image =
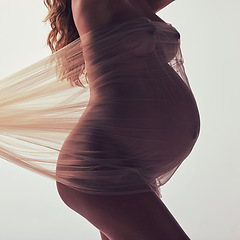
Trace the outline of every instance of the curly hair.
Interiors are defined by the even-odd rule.
[[[47,39],[47,43],[53,53],[57,52],[64,47],[80,37],[74,22],[72,13],[71,4],[71,0],[44,0],[44,3],[48,10],[48,13],[44,21],[45,22],[49,21],[52,29],[49,34]],[[73,71],[73,69],[69,69],[67,62],[63,57],[57,59],[59,62],[60,67],[58,74],[61,80],[67,79],[72,86],[79,86],[84,87],[80,80],[80,76],[84,74],[85,66],[82,53],[79,57],[79,63],[82,67],[80,69]],[[68,74],[72,71],[75,74]],[[86,79],[86,73],[85,76]]]

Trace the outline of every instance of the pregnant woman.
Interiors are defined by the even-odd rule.
[[[184,240],[189,238],[162,202],[159,187],[167,182],[191,151],[197,140],[199,134],[200,124],[198,108],[183,67],[183,61],[180,48],[180,34],[172,25],[165,22],[155,14],[174,0],[44,0],[49,12],[46,21],[50,21],[52,29],[48,38],[48,43],[53,53],[52,57],[32,67],[33,73],[28,69],[28,77],[22,73],[27,84],[21,84],[22,88],[27,90],[30,86],[39,83],[39,88],[32,87],[31,91],[24,93],[25,99],[58,95],[63,89],[55,85],[40,83],[40,79],[60,78],[73,87],[68,89],[78,89],[71,97],[80,100],[75,102],[63,90],[62,97],[67,97],[64,104],[71,103],[64,113],[63,100],[60,105],[53,105],[47,109],[39,108],[36,116],[36,110],[29,107],[11,121],[1,121],[7,132],[18,130],[19,136],[25,136],[24,140],[52,150],[59,150],[59,154],[55,162],[55,170],[49,171],[44,169],[46,163],[54,164],[54,160],[45,159],[34,161],[34,157],[25,157],[0,149],[1,157],[47,175],[56,179],[58,191],[63,201],[72,209],[84,217],[98,229],[103,240]],[[57,133],[63,132],[70,129],[60,150],[56,145],[48,143],[45,136],[52,134],[53,143],[58,141]],[[29,140],[30,130],[36,132],[38,141]],[[72,117],[80,108],[82,113],[75,123]],[[9,101],[2,106],[8,106],[12,114],[16,114]],[[83,101],[84,92],[89,92],[89,101]],[[23,101],[23,95],[11,102]],[[55,71],[51,72],[51,67],[57,68],[57,76]],[[84,235],[78,237],[84,240]],[[40,66],[45,68],[40,70]]]
[[[90,99],[89,104],[82,117],[65,142],[59,156],[58,165],[59,174],[63,171],[69,171],[75,176],[77,171],[82,177],[72,177],[76,184],[81,185],[82,191],[75,190],[61,183],[57,184],[59,193],[63,200],[69,207],[83,216],[102,232],[102,239],[121,240],[179,240],[188,238],[160,200],[157,188],[168,180],[191,151],[199,133],[199,116],[195,100],[186,79],[181,79],[169,64],[179,52],[179,33],[170,25],[162,20],[154,13],[172,1],[151,0],[72,0],[72,7],[73,19],[80,36],[85,60],[90,88]],[[49,4],[50,9],[65,1],[58,1],[54,4]],[[56,17],[56,24],[62,25],[62,32],[64,32],[64,20],[58,23]],[[62,33],[63,40],[69,37]]]

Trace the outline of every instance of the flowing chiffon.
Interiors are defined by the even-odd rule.
[[[0,80],[0,139],[0,157],[13,163],[50,177],[61,183],[83,192],[93,194],[124,194],[146,192],[152,189],[160,196],[158,188],[167,182],[182,162],[190,154],[199,134],[199,115],[195,99],[192,93],[185,71],[180,46],[180,35],[176,29],[166,22],[153,22],[146,18],[138,18],[121,24],[111,25],[87,33],[54,54],[11,76]],[[84,62],[86,66],[85,73],[79,77],[80,87],[70,85],[66,79],[79,72]],[[63,65],[69,69],[64,79],[59,79],[59,70]]]

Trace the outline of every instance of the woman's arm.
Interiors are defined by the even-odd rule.
[[[174,1],[176,0],[146,0],[149,4],[154,12],[157,12],[161,10],[167,6]]]

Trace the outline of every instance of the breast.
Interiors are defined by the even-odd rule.
[[[158,24],[158,22],[155,24],[150,22],[150,27],[148,30],[140,31],[134,31],[129,34],[119,41],[119,46],[123,47],[123,51],[127,51],[136,57],[144,57],[152,53],[156,49],[160,57],[165,58],[166,62],[169,62],[175,57],[180,46],[180,34],[175,28],[168,24],[164,24],[162,23]]]
[[[180,46],[180,35],[177,30],[173,29],[175,28],[170,28],[169,31],[162,31],[158,32],[156,39],[158,48],[161,48],[161,52],[162,52],[167,62],[169,62],[175,57]]]
[[[137,32],[133,32],[124,37],[125,38],[120,41],[120,44],[125,51],[127,50],[127,51],[135,56],[140,57],[145,56],[151,53],[155,48],[156,42],[155,31],[135,31]]]

